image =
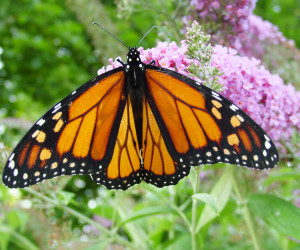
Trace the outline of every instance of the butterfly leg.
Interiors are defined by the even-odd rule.
[[[147,65],[155,65],[155,60],[153,60]]]
[[[124,63],[119,59],[117,59],[118,62],[122,64],[123,67],[125,64],[126,63]]]

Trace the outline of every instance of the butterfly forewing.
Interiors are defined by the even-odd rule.
[[[146,71],[147,87],[148,91],[146,95],[163,136],[168,150],[173,159],[181,164],[193,166],[201,164],[210,164],[221,162],[236,164],[257,169],[272,168],[278,163],[278,153],[273,143],[266,134],[253,120],[234,104],[216,92],[204,86],[199,85],[193,80],[173,71],[149,65]]]
[[[35,184],[45,179],[52,178],[59,175],[84,174],[90,174],[101,170],[102,166],[107,166],[111,159],[115,142],[126,100],[124,98],[123,93],[125,77],[121,67],[93,79],[75,91],[57,104],[38,121],[29,131],[18,145],[9,158],[3,173],[3,182],[9,187],[24,187]]]

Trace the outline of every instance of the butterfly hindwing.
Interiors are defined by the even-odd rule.
[[[142,179],[141,167],[140,162],[140,156],[136,130],[135,126],[134,119],[131,102],[128,97],[120,124],[113,155],[110,163],[107,167],[103,168],[101,172],[98,172],[91,175],[92,179],[98,184],[104,185],[109,189],[120,189],[125,190],[131,186],[140,183]]]
[[[159,187],[170,185],[175,185],[179,180],[188,175],[190,171],[190,167],[186,165],[182,165],[174,161],[168,152],[163,138],[156,121],[154,117],[148,102],[144,99],[143,110],[143,152],[144,180],[147,182]]]
[[[273,143],[261,128],[244,112],[224,97],[212,90],[204,86],[198,84],[193,80],[173,71],[151,65],[147,65],[146,74],[147,88],[146,97],[161,131],[169,152],[174,160],[181,164],[193,166],[201,164],[211,164],[219,162],[225,162],[244,166],[259,169],[274,167],[278,161],[278,153]]]
[[[47,112],[42,118],[38,120],[20,142],[10,156],[3,173],[3,183],[9,187],[24,187],[35,184],[45,179],[49,179],[61,175],[84,174],[90,174],[101,170],[102,166],[107,166],[111,159],[122,115],[126,101],[123,95],[125,73],[119,68],[94,78],[73,92]]]

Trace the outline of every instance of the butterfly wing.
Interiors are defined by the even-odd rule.
[[[143,167],[143,179],[147,182],[159,187],[170,185],[175,185],[178,181],[184,177],[189,174],[190,170],[189,166],[179,164],[179,163],[174,161],[168,152],[166,145],[156,120],[153,114],[148,102],[144,99],[143,110],[143,161],[144,159]]]
[[[35,184],[45,179],[49,179],[60,175],[89,174],[101,171],[107,167],[113,155],[113,151],[126,102],[123,92],[125,80],[125,76],[122,68],[118,68],[94,78],[76,90],[56,105],[41,118],[29,131],[20,142],[10,156],[3,173],[3,180],[4,184],[11,188],[24,187]]]
[[[98,184],[104,185],[109,189],[120,189],[125,190],[131,186],[141,182],[142,176],[140,165],[140,157],[137,136],[131,102],[129,98],[127,98],[127,102],[125,108],[118,133],[114,150],[113,156],[111,161],[107,168],[102,169],[103,171],[98,172],[91,175],[92,179]]]
[[[221,162],[236,164],[252,168],[259,169],[272,168],[278,163],[278,153],[273,143],[263,130],[244,112],[231,102],[216,92],[204,86],[198,84],[191,79],[173,71],[151,65],[147,65],[146,72],[146,79],[147,85],[146,98],[157,122],[168,151],[174,160],[180,164],[193,166],[201,164],[210,164]]]

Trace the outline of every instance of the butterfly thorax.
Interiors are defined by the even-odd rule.
[[[142,128],[143,106],[143,100],[146,80],[145,77],[145,64],[141,62],[140,53],[135,46],[134,48],[129,48],[129,51],[127,55],[127,62],[124,66],[126,78],[126,83],[127,87],[125,88],[127,92],[127,96],[129,97],[132,104],[133,111],[139,147],[143,146],[142,145]]]
[[[140,57],[140,53],[135,46],[134,48],[129,48],[129,51],[127,55],[127,64],[125,64],[125,74],[127,74],[127,78],[132,88],[137,88],[144,87],[142,86],[145,80],[144,71],[145,73],[145,66],[141,61]]]

